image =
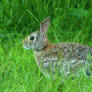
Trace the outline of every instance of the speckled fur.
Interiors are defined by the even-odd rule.
[[[27,37],[24,39],[23,44],[24,48],[28,49],[32,49],[34,50],[34,54],[35,56],[36,62],[41,71],[46,75],[53,74],[57,71],[59,71],[61,74],[63,70],[65,74],[69,74],[69,73],[74,71],[78,68],[80,67],[78,66],[84,66],[88,60],[88,62],[91,62],[92,62],[92,61],[87,59],[87,55],[90,54],[92,55],[92,48],[85,45],[83,45],[76,43],[63,43],[53,44],[49,43],[46,35],[46,32],[48,29],[50,22],[49,18],[48,18],[44,20],[40,23],[40,31],[37,31],[32,33]],[[30,36],[34,36],[35,38],[34,40],[30,40]]]

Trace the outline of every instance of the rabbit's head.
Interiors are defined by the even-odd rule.
[[[32,33],[26,37],[23,41],[23,47],[27,49],[39,50],[43,49],[46,45],[48,41],[47,37],[46,36],[46,31],[48,30],[50,23],[49,17],[47,18],[40,23],[40,30]]]

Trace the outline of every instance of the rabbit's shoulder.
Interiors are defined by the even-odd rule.
[[[58,50],[57,46],[52,44],[47,44],[45,48],[44,46],[44,49],[38,51],[34,51],[35,56],[39,58],[48,56],[55,55],[55,52],[57,55]]]

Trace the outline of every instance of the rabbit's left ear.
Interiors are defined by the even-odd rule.
[[[42,32],[46,32],[48,29],[50,24],[50,20],[48,16],[47,18],[40,23],[40,31]]]

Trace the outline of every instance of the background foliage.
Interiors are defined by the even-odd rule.
[[[41,72],[38,70],[32,51],[27,51],[22,48],[22,41],[26,35],[30,34],[29,33],[39,29],[39,24],[42,20],[48,16],[50,16],[51,24],[49,30],[47,34],[49,39],[52,43],[63,42],[76,42],[89,45],[90,46],[92,46],[92,0],[42,0],[1,0],[0,3],[0,92],[62,92],[91,92],[92,87],[92,83],[89,81],[92,81],[92,78],[88,78],[87,76],[82,75],[78,78],[77,78],[73,81],[69,78],[58,77],[58,79],[56,76],[56,81],[54,81],[50,79],[49,80],[43,76]]]

